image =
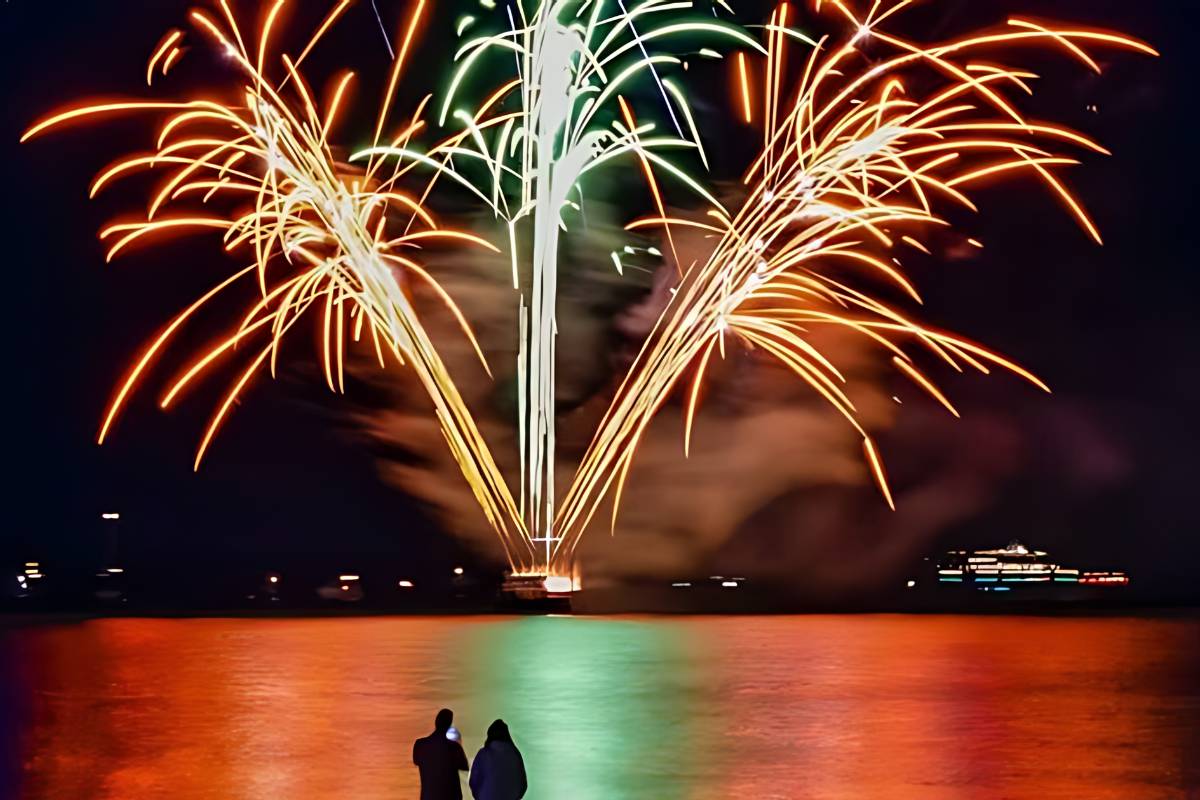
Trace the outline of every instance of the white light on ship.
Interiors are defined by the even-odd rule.
[[[570,577],[562,576],[549,576],[544,580],[543,585],[546,591],[550,593],[567,593],[573,591],[573,583]]]

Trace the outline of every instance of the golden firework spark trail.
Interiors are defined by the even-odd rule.
[[[962,337],[927,326],[872,293],[871,284],[881,282],[919,302],[920,296],[893,256],[901,244],[929,253],[920,236],[949,223],[934,210],[945,204],[977,209],[964,191],[988,178],[1031,172],[1060,199],[1092,238],[1101,241],[1095,226],[1056,172],[1079,161],[1057,151],[1066,146],[1107,153],[1087,137],[1059,126],[1028,120],[1007,95],[1028,91],[1033,72],[999,63],[996,57],[1021,44],[1054,47],[1098,70],[1085,48],[1104,45],[1156,54],[1149,46],[1125,36],[1075,27],[1050,27],[1014,17],[1005,27],[934,45],[918,44],[885,32],[880,24],[908,6],[910,1],[872,2],[866,15],[844,0],[817,1],[813,10],[839,15],[849,30],[842,38],[824,38],[808,59],[797,87],[786,95],[777,75],[788,33],[784,25],[768,24],[764,148],[745,176],[749,196],[734,217],[714,208],[704,220],[655,217],[636,221],[630,228],[664,225],[698,227],[718,240],[710,258],[684,277],[609,408],[563,500],[556,524],[563,538],[554,559],[568,559],[605,497],[612,492],[614,526],[622,487],[648,424],[690,370],[696,370],[686,397],[684,444],[687,448],[700,391],[712,355],[734,344],[761,352],[793,371],[846,419],[862,437],[865,459],[889,506],[893,502],[880,454],[845,389],[847,379],[808,338],[815,329],[833,327],[859,334],[889,353],[899,371],[957,417],[957,409],[926,375],[906,346],[922,349],[955,370],[1004,368],[1047,390],[1046,385],[1022,367]],[[744,63],[738,59],[739,85],[748,86]],[[771,19],[786,20],[786,3]],[[742,109],[748,118],[749,95],[742,94]],[[870,61],[859,49],[870,43]]]
[[[236,399],[261,369],[274,375],[281,343],[303,315],[311,311],[321,326],[321,363],[327,385],[335,392],[343,391],[345,350],[367,331],[382,366],[386,350],[415,373],[433,404],[447,443],[486,516],[498,533],[514,570],[529,566],[533,549],[519,511],[494,460],[400,281],[413,280],[429,285],[451,311],[483,362],[478,342],[452,299],[409,254],[432,240],[497,248],[473,234],[439,226],[418,200],[395,188],[396,176],[378,177],[382,164],[372,160],[364,177],[338,164],[328,142],[353,74],[343,74],[322,114],[298,67],[350,3],[344,0],[334,6],[295,60],[283,53],[270,68],[271,33],[285,0],[272,3],[250,48],[226,0],[219,0],[220,15],[192,11],[192,26],[238,66],[246,82],[234,103],[205,98],[163,102],[139,100],[89,105],[57,113],[29,128],[22,141],[69,122],[124,112],[165,114],[154,152],[127,157],[102,172],[90,187],[93,196],[114,181],[142,169],[159,170],[167,179],[151,199],[144,220],[110,225],[99,236],[110,244],[109,261],[131,244],[166,233],[221,230],[226,251],[252,250],[252,263],[229,276],[176,316],[140,356],[116,392],[97,437],[103,443],[129,396],[173,335],[198,311],[236,285],[256,280],[259,295],[231,333],[198,357],[163,395],[162,407],[172,404],[181,391],[223,359],[248,346],[251,357],[221,401],[200,442],[195,461],[197,467]],[[418,0],[393,65],[374,135],[377,143],[386,125],[395,91],[424,3]],[[159,63],[164,74],[181,52],[182,31],[172,30],[156,47],[146,68],[149,84]],[[412,216],[408,228],[398,235],[388,232],[387,215],[393,207]],[[415,118],[392,143],[403,148],[422,123]],[[182,201],[194,201],[190,211],[172,212]]]

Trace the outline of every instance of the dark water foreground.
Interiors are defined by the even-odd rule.
[[[426,732],[439,705],[452,706],[472,755],[494,716],[509,721],[531,772],[530,800],[721,798],[1200,798],[1200,624],[1195,619],[851,616],[798,617],[570,618],[111,619],[0,631],[4,713],[0,716],[7,798],[258,798],[378,800],[415,797],[414,770],[408,762],[411,739]]]

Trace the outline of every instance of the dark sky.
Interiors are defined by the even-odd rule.
[[[294,367],[278,382],[259,381],[236,411],[198,475],[191,473],[191,454],[223,381],[211,382],[171,413],[158,413],[149,392],[135,401],[108,446],[94,446],[95,430],[114,383],[144,341],[229,266],[210,241],[147,249],[106,266],[95,232],[114,216],[137,207],[129,195],[87,202],[85,189],[96,169],[145,142],[145,128],[129,122],[80,128],[18,146],[17,138],[30,121],[76,97],[144,95],[144,60],[163,30],[183,23],[188,3],[163,2],[11,0],[0,7],[0,53],[4,98],[0,143],[8,192],[6,275],[10,277],[6,375],[8,477],[0,560],[34,557],[87,560],[100,552],[99,512],[119,509],[128,558],[136,561],[261,560],[279,552],[359,569],[381,556],[421,571],[457,560],[456,545],[436,531],[415,505],[378,482],[370,453],[340,423],[312,373]],[[1121,29],[1151,42],[1165,54],[1158,60],[1123,54],[1096,80],[1062,59],[1049,62],[1033,108],[1095,136],[1116,153],[1112,159],[1090,159],[1070,177],[1107,238],[1099,249],[1073,228],[1053,201],[1022,188],[988,193],[977,230],[990,247],[969,266],[923,282],[937,320],[1016,356],[1055,386],[1054,402],[1102,429],[1126,465],[1118,482],[1082,497],[1015,481],[1001,505],[973,524],[976,530],[1019,533],[1028,520],[1064,525],[1093,542],[1096,552],[1158,581],[1200,581],[1193,410],[1198,392],[1195,245],[1196,138],[1195,75],[1200,74],[1192,3],[1113,0],[948,0],[931,19],[937,37],[1002,18],[1009,11]],[[350,64],[364,74],[384,73],[388,59],[368,1],[353,8],[326,50],[354,53]],[[437,64],[451,14],[430,25],[421,54]],[[195,53],[179,67],[179,81],[195,79],[210,60]],[[379,0],[392,29],[400,6]]]

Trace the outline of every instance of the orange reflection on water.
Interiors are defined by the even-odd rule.
[[[271,798],[402,797],[413,793],[406,739],[411,731],[424,731],[432,713],[414,688],[412,641],[435,647],[450,634],[440,620],[153,620],[105,620],[26,632],[22,636],[35,696],[25,764],[30,798]],[[399,623],[404,635],[391,634]]]
[[[529,800],[770,798],[1173,798],[1198,785],[1193,765],[1200,764],[1200,628],[1194,620],[856,616],[737,618],[413,618],[109,620],[10,631],[1,641],[27,712],[2,721],[20,742],[24,797],[41,799],[402,798],[417,796],[410,741],[427,732],[439,706],[454,707],[471,756],[496,715],[509,720],[532,775]]]
[[[1200,629],[1196,623],[1139,619],[1089,619],[875,616],[806,618],[799,626],[789,618],[762,619],[747,627],[734,620],[701,623],[718,626],[722,649],[750,657],[721,660],[721,683],[728,685],[724,716],[745,726],[734,735],[751,738],[765,763],[793,765],[768,783],[761,773],[732,770],[722,790],[705,797],[852,798],[1178,798],[1200,786],[1194,765],[1200,764],[1200,710],[1194,701],[1200,688]],[[752,708],[772,708],[765,718],[745,713]]]

